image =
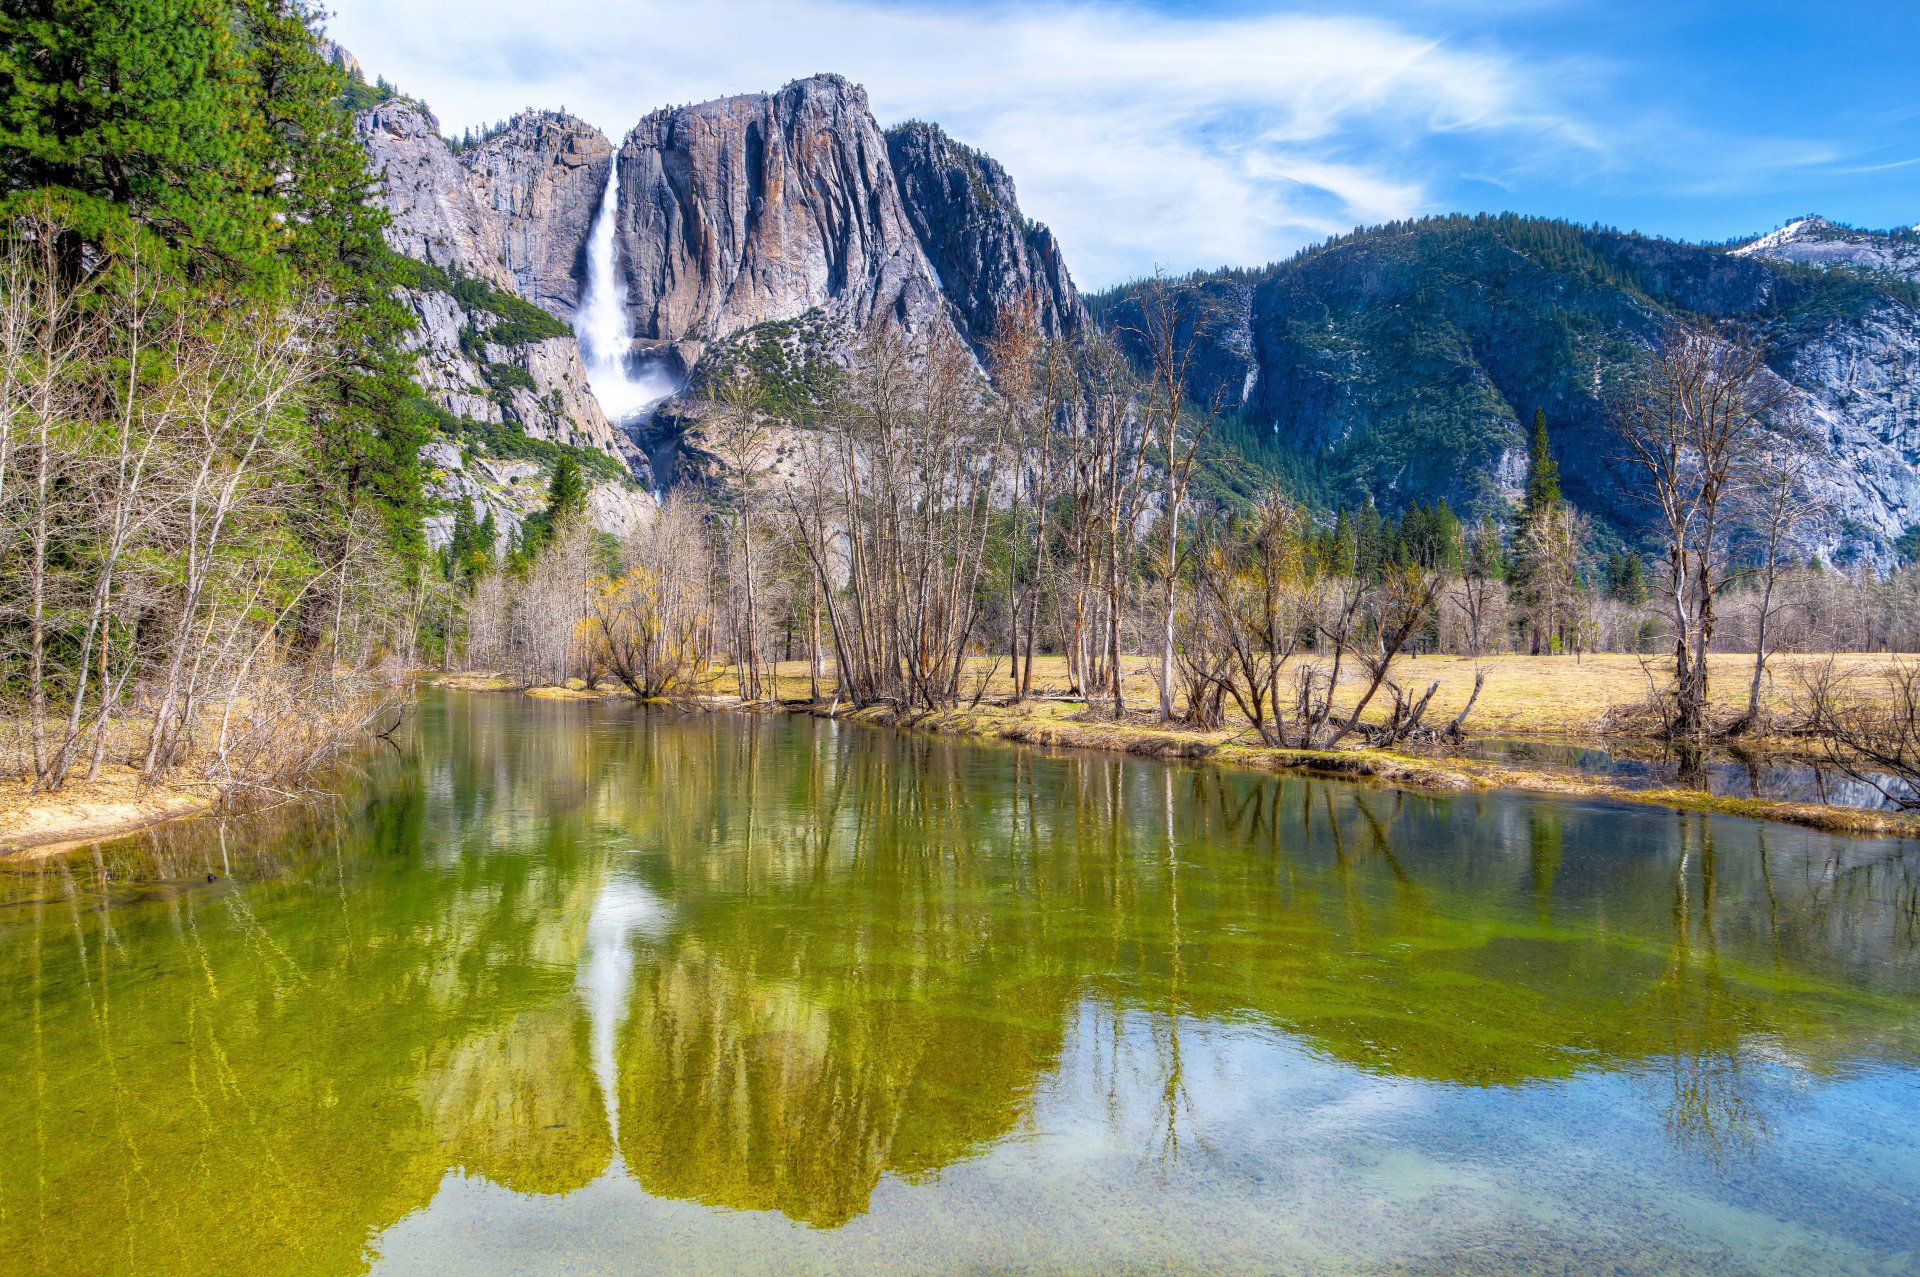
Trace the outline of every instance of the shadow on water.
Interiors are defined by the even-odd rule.
[[[1328,1270],[1429,1271],[1479,1254],[1494,1272],[1564,1253],[1644,1271],[1842,1269],[1920,1245],[1911,1098],[1920,1050],[1920,848],[1685,814],[1489,795],[1441,797],[1098,756],[1058,756],[788,718],[689,717],[505,698],[431,696],[404,751],[367,757],[332,802],[178,826],[0,876],[0,1039],[16,1045],[1,1108],[0,1251],[35,1271],[331,1273],[433,1267],[492,1226],[534,1249],[470,1255],[467,1270],[535,1268],[569,1246],[614,1256],[672,1231],[682,1265],[942,1269],[959,1253],[1061,1269],[1128,1266],[1175,1247],[1183,1266],[1244,1267],[1254,1256],[1316,1258]],[[1736,1214],[1751,1243],[1715,1232]]]

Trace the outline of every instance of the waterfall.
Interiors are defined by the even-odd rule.
[[[615,245],[619,167],[617,150],[609,179],[588,240],[586,290],[573,322],[591,387],[609,421],[620,429],[645,422],[648,410],[680,388],[662,365],[653,363],[637,368],[632,355],[632,333],[626,306],[626,287],[617,267]]]

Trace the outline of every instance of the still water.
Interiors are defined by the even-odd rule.
[[[787,717],[692,716],[505,697],[429,695],[402,736],[342,776],[338,802],[178,826],[55,863],[0,869],[0,1271],[215,1274],[730,1272],[1915,1273],[1920,1254],[1920,847],[1625,806],[1493,795],[1431,797],[1329,782],[954,742]]]

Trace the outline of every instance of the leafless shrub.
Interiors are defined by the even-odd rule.
[[[1907,810],[1920,810],[1920,660],[1898,659],[1873,675],[1842,674],[1832,659],[1800,672],[1800,703],[1806,718],[1814,727],[1834,765],[1853,778],[1872,786],[1893,804]]]

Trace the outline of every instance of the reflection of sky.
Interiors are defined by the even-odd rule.
[[[1273,1028],[1122,1011],[1088,998],[1079,1004],[1056,1072],[1040,1081],[1028,1120],[988,1150],[914,1184],[884,1176],[867,1211],[840,1229],[811,1230],[774,1212],[728,1212],[652,1197],[617,1173],[565,1197],[525,1197],[451,1173],[430,1207],[403,1220],[375,1243],[384,1272],[659,1271],[945,1271],[1030,1265],[1059,1272],[1168,1266],[1202,1269],[1450,1270],[1472,1258],[1498,1271],[1555,1257],[1581,1271],[1604,1256],[1631,1271],[1860,1272],[1920,1243],[1911,1201],[1920,1177],[1920,1125],[1911,1070],[1865,1070],[1827,1079],[1744,1052],[1714,1111],[1757,1115],[1762,1129],[1731,1168],[1669,1130],[1680,1083],[1700,1080],[1659,1060],[1630,1073],[1593,1073],[1563,1082],[1484,1088],[1380,1076],[1328,1058]],[[617,945],[656,915],[636,895],[607,907],[605,934]],[[597,940],[581,977],[599,966]]]

